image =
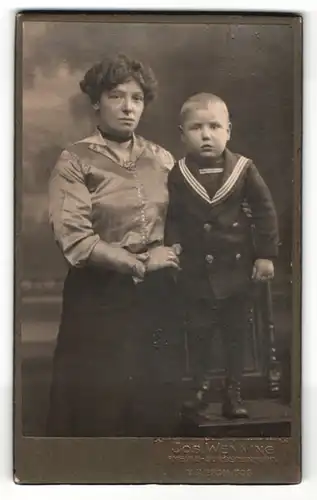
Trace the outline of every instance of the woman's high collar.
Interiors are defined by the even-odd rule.
[[[97,128],[103,138],[112,142],[117,142],[115,143],[121,144],[130,142],[133,138],[133,134],[130,135],[125,137],[120,136],[116,134],[111,134],[113,133],[103,131],[100,127],[99,125]]]

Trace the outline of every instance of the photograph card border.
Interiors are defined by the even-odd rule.
[[[302,38],[303,18],[296,14],[224,13],[212,13],[180,12],[170,13],[150,12],[146,13],[134,12],[80,12],[66,13],[33,11],[16,14],[15,78],[15,277],[14,346],[14,482],[21,484],[146,484],[150,483],[173,484],[288,484],[300,482],[301,476],[301,273],[302,222],[301,218],[302,196],[302,53],[303,43]],[[220,439],[202,438],[54,438],[26,437],[22,435],[21,324],[21,300],[20,283],[22,274],[21,237],[22,185],[22,70],[23,50],[22,37],[23,23],[31,21],[95,22],[198,23],[270,24],[287,24],[294,29],[294,141],[293,244],[292,270],[293,278],[293,298],[292,375],[292,433],[290,438],[224,438]],[[199,455],[204,456],[212,444],[243,449],[247,458],[248,451],[257,446],[265,456],[276,458],[278,465],[273,459],[261,464],[189,464],[184,461],[172,460],[182,452],[185,456],[190,450],[199,450]]]

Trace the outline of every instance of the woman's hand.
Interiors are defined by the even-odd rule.
[[[253,281],[261,281],[261,282],[270,280],[274,278],[274,265],[272,261],[268,259],[257,259],[254,264],[252,276]]]
[[[164,268],[172,268],[178,270],[180,270],[178,257],[172,247],[160,246],[149,250],[148,254],[148,258],[146,262],[146,268],[147,272],[152,272]]]
[[[137,259],[135,255],[122,248],[118,248],[115,256],[114,265],[116,271],[122,274],[129,274],[140,279],[143,279],[146,271],[146,267],[144,263]]]
[[[102,241],[99,241],[95,246],[90,256],[89,260],[91,264],[114,270],[119,273],[131,275],[143,280],[146,270],[145,263],[138,259],[137,256],[120,247],[115,246]]]

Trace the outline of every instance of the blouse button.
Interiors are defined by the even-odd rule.
[[[240,224],[238,222],[234,222],[232,225],[234,227],[236,227]]]
[[[212,225],[209,223],[205,223],[203,227],[204,227],[204,229],[207,233],[210,232],[211,228],[212,230]]]
[[[206,262],[209,264],[211,264],[213,262],[214,258],[211,254],[207,254],[205,258]]]
[[[241,255],[242,254],[238,253],[236,255],[236,260],[240,260],[241,259]]]

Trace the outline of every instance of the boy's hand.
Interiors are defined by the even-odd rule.
[[[257,259],[255,262],[253,267],[252,278],[255,281],[260,281],[262,282],[270,280],[274,278],[274,266],[272,261],[268,259]]]

